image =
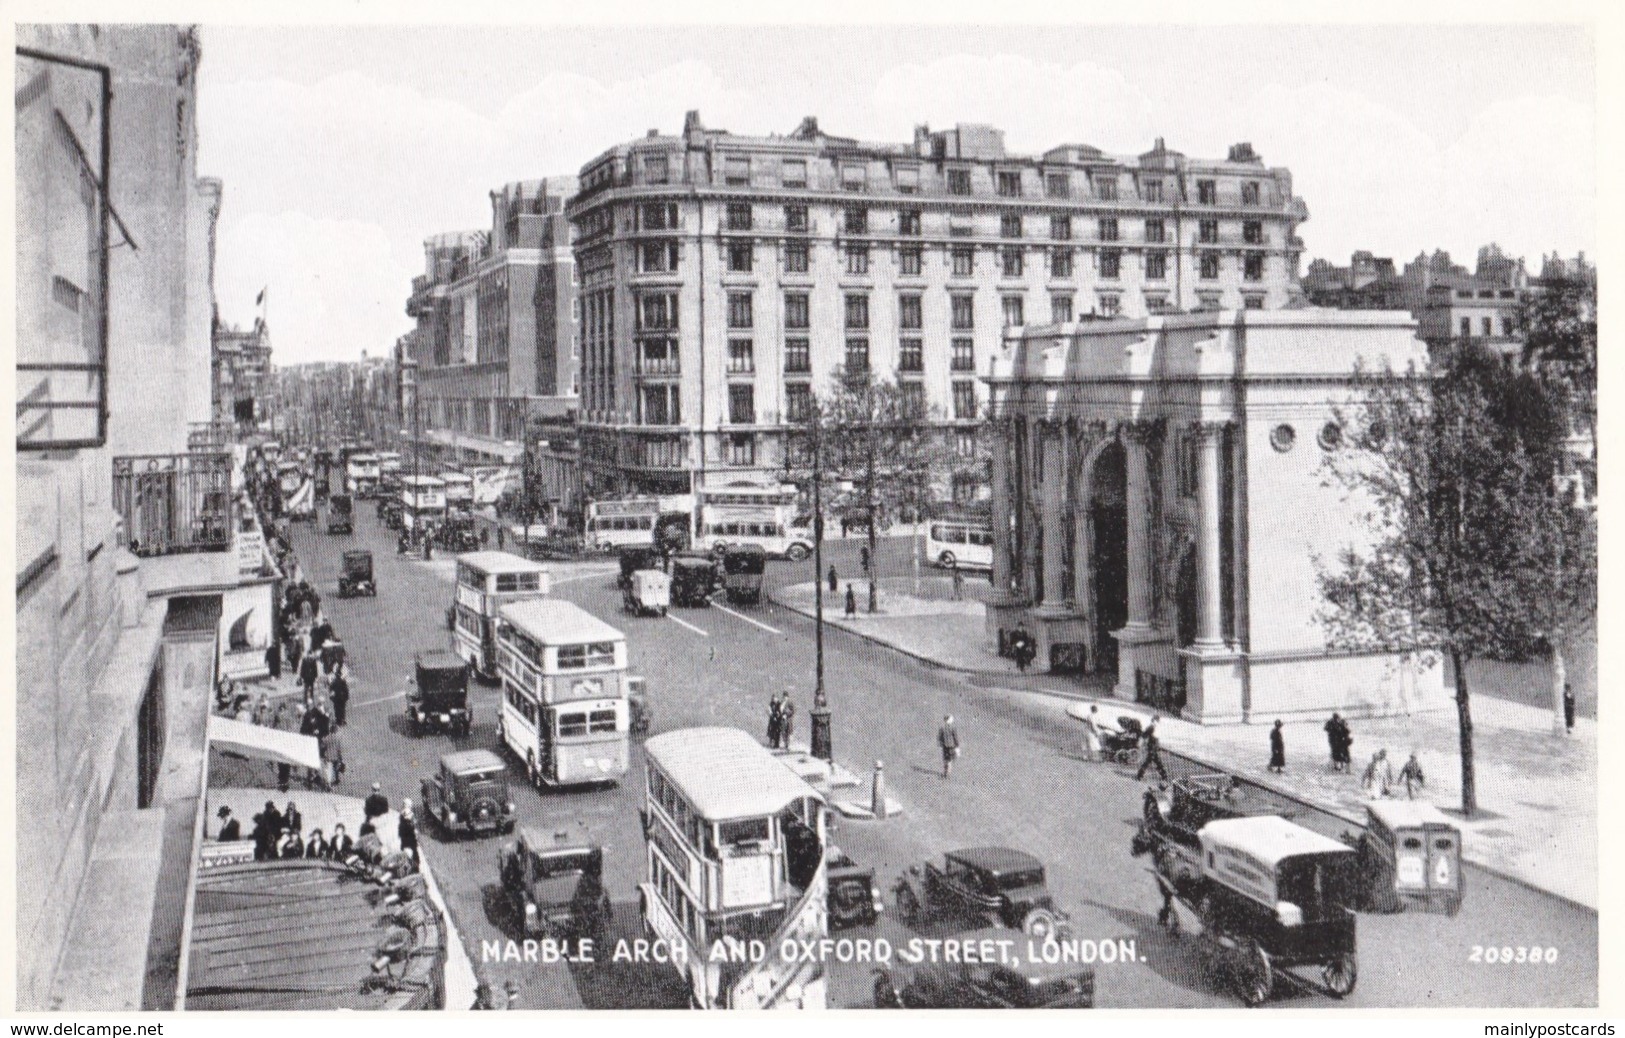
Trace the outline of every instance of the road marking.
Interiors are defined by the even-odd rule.
[[[782,636],[783,632],[771,626],[729,608],[716,602],[712,602],[713,607],[770,633]]]
[[[406,691],[402,691],[395,694],[383,697],[350,704],[348,709],[353,710],[362,707],[388,702],[406,697]]]
[[[670,620],[691,631],[703,637],[709,637],[707,632],[685,621],[674,615],[668,613],[666,619]]]
[[[612,568],[605,568],[588,572],[550,579],[550,584],[557,585],[601,577],[618,571]]]

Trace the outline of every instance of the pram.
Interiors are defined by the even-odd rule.
[[[1131,716],[1120,716],[1118,720],[1120,729],[1099,728],[1102,760],[1114,760],[1120,764],[1130,766],[1138,763],[1140,756],[1140,745],[1143,733],[1142,724],[1138,719]]]

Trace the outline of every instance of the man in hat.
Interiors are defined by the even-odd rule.
[[[229,806],[222,806],[217,813],[222,825],[216,838],[218,842],[234,842],[242,839],[240,825],[237,819],[233,817]]]
[[[943,770],[943,778],[950,778],[952,765],[960,750],[960,739],[952,714],[945,716],[942,724],[939,728],[938,737],[939,748],[942,754]]]
[[[371,791],[364,801],[364,817],[369,821],[388,813],[390,808],[387,797],[383,794],[380,782],[373,782]]]
[[[418,844],[415,817],[411,800],[407,799],[403,801],[398,823],[398,842],[402,851],[411,851],[415,856],[418,851]]]
[[[1284,773],[1285,761],[1283,722],[1277,718],[1270,733],[1269,739],[1271,748],[1268,769],[1273,773],[1280,774]]]
[[[341,662],[336,666],[329,684],[329,696],[333,710],[333,723],[335,727],[341,727],[345,725],[350,692],[344,664]]]

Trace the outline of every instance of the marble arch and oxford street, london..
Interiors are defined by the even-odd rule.
[[[30,24],[17,26],[17,1008],[24,1010],[1420,1007],[1593,1009],[1598,1003],[1595,290],[1589,238],[1510,197],[1464,209],[1325,174],[1325,135],[1276,122],[1194,133],[1182,102],[1133,130],[1012,109],[1005,124],[927,121],[870,82],[782,89],[724,112],[620,74],[602,54],[689,59],[642,30],[571,49],[537,26],[436,36],[424,29]],[[454,87],[427,64],[502,62],[518,40],[613,94],[503,108],[535,75]],[[332,146],[323,98],[341,80],[377,135]],[[989,69],[970,33],[931,31],[931,69]],[[716,76],[741,90],[754,66],[714,53]],[[1542,53],[1561,54],[1570,36],[1531,27]]]

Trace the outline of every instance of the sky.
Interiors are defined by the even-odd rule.
[[[910,141],[914,126],[983,121],[1004,128],[1011,153],[1038,153],[1064,141],[1137,156],[1159,136],[1189,156],[1222,157],[1233,142],[1250,141],[1269,166],[1286,166],[1311,215],[1300,231],[1308,253],[1342,263],[1362,247],[1403,262],[1439,247],[1471,267],[1481,245],[1494,241],[1538,270],[1542,253],[1596,252],[1596,46],[1583,26],[818,26],[455,26],[204,26],[199,89],[199,172],[225,181],[218,236],[217,291],[223,320],[247,324],[263,287],[277,364],[386,354],[412,323],[403,310],[412,277],[423,272],[422,239],[441,231],[489,227],[489,192],[510,181],[574,172],[608,148],[654,129],[675,134],[691,108],[710,126],[747,134],[788,133],[809,114],[829,133],[881,141]]]

